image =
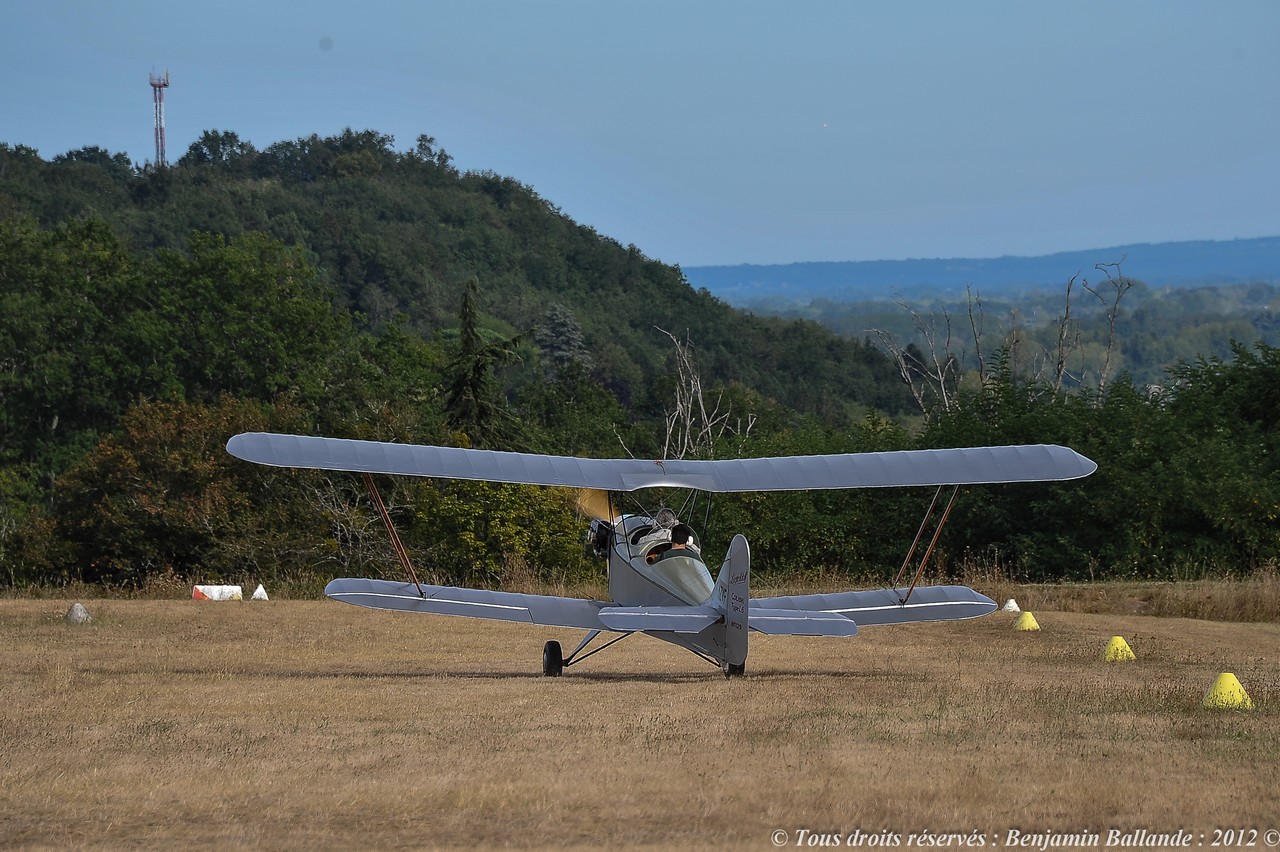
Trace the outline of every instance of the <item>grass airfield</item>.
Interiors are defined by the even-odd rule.
[[[581,637],[576,631],[370,611],[326,601],[82,600],[94,619],[83,626],[63,622],[70,600],[0,600],[0,651],[5,671],[0,717],[0,847],[176,847],[367,848],[461,846],[774,847],[774,831],[787,831],[785,846],[808,845],[800,830],[839,835],[914,832],[982,834],[985,848],[1005,848],[1009,832],[1101,832],[1103,849],[1108,829],[1189,830],[1210,848],[1215,829],[1256,829],[1259,849],[1267,829],[1280,829],[1280,625],[1035,610],[1040,632],[1015,632],[1009,613],[968,622],[869,628],[852,640],[753,636],[746,678],[729,681],[691,654],[646,637],[631,637],[552,680],[540,676],[541,643],[556,638],[570,651]],[[1253,711],[1209,711],[1200,702],[1222,671],[1235,672],[1254,701]],[[1124,635],[1138,660],[1105,664],[1102,652],[1112,634]]]

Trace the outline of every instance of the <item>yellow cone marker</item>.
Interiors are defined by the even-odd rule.
[[[1234,674],[1229,672],[1224,672],[1219,675],[1205,696],[1203,706],[1209,709],[1253,709],[1253,704],[1240,682]]]
[[[1014,629],[1018,631],[1036,631],[1041,630],[1032,612],[1024,611],[1014,625]]]
[[[1103,658],[1106,662],[1125,661],[1131,661],[1136,660],[1136,656],[1123,637],[1118,635],[1111,638],[1105,650]]]

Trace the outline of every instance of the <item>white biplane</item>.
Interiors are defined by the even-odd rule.
[[[231,437],[226,450],[236,457],[265,465],[363,473],[394,540],[395,534],[368,476],[374,473],[568,487],[608,497],[605,510],[589,526],[587,549],[608,561],[609,601],[442,586],[371,579],[335,579],[326,586],[325,595],[339,601],[373,608],[491,619],[588,630],[586,637],[567,657],[555,640],[544,645],[543,674],[552,676],[632,633],[643,633],[687,649],[732,676],[744,673],[750,630],[772,635],[853,636],[865,625],[974,618],[994,611],[995,601],[967,587],[954,585],[916,586],[960,485],[1038,482],[1075,479],[1092,474],[1097,464],[1068,448],[1049,444],[722,460],[593,459],[265,433],[245,433]],[[682,548],[677,543],[691,532],[670,509],[623,514],[614,509],[614,498],[644,489],[684,489],[699,493],[934,485],[938,490],[892,588],[752,599],[749,594],[750,553],[746,537],[734,535],[714,582],[694,537]],[[954,488],[910,587],[903,576],[945,486]],[[587,646],[605,632],[622,634],[586,653]]]

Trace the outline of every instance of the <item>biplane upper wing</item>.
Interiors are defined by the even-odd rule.
[[[372,608],[457,616],[599,630],[610,629],[599,617],[600,610],[610,605],[605,602],[585,599],[440,586],[356,578],[333,579],[326,587],[325,594],[329,597],[344,602]]]
[[[1069,448],[1055,445],[1027,445],[716,460],[595,459],[268,433],[243,433],[230,438],[226,450],[240,459],[273,466],[292,467],[625,491],[651,487],[672,487],[724,492],[1009,483],[1075,479],[1091,474],[1098,465]]]

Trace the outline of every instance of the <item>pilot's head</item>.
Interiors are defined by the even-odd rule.
[[[672,528],[671,537],[673,546],[687,546],[692,537],[692,530],[687,524],[679,523]]]

